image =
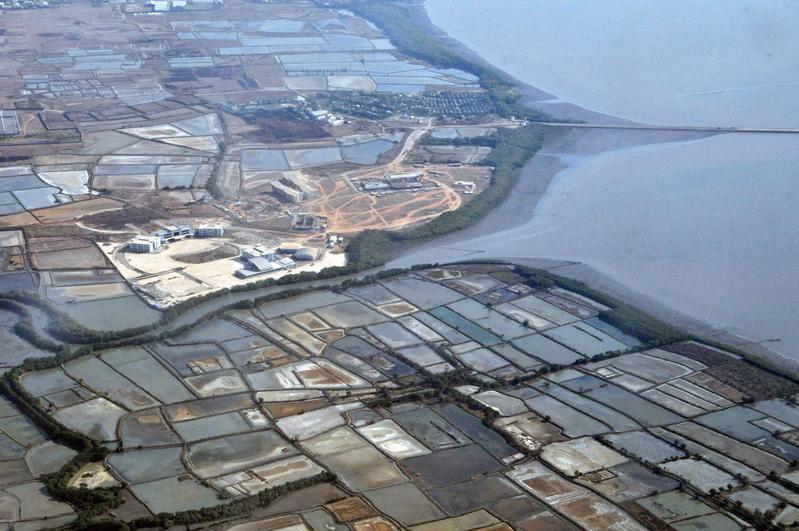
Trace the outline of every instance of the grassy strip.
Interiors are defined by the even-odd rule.
[[[52,350],[56,355],[39,358],[29,358],[5,376],[13,375],[15,378],[25,372],[45,370],[58,367],[67,362],[100,350],[142,344],[165,339],[179,335],[230,310],[243,309],[251,309],[264,304],[298,296],[314,291],[330,290],[336,292],[343,291],[353,286],[369,285],[381,280],[398,276],[415,270],[429,268],[431,264],[419,264],[411,268],[383,270],[373,275],[368,275],[358,279],[348,279],[336,285],[323,285],[291,288],[252,299],[244,299],[211,311],[195,321],[175,329],[158,333],[143,334],[133,337],[121,338],[97,342],[72,348],[62,345],[56,345],[60,348]],[[27,320],[24,327],[33,329],[29,312],[15,301],[0,298],[0,308],[8,307],[18,309],[22,319]]]
[[[434,146],[471,146],[495,148],[497,145],[497,139],[495,134],[465,138],[438,138],[429,133],[421,137],[420,144]]]
[[[561,287],[590,298],[612,308],[599,314],[599,318],[615,326],[624,332],[639,338],[645,348],[653,348],[682,341],[692,340],[739,356],[748,363],[771,374],[799,382],[794,371],[786,372],[785,367],[771,359],[751,353],[707,337],[687,333],[664,322],[633,306],[595,289],[582,282],[553,274],[547,271],[516,265],[517,272],[526,278],[532,286],[544,289],[555,287]]]
[[[220,199],[224,197],[224,193],[219,186],[218,176],[223,159],[219,157],[214,165],[210,176],[205,185],[205,187],[212,197],[216,199]],[[224,142],[220,142],[219,148],[219,153],[225,153],[226,146]]]
[[[161,513],[153,517],[139,518],[129,523],[127,528],[132,529],[150,528],[165,529],[180,525],[184,526],[245,515],[258,508],[267,506],[277,499],[298,490],[322,483],[336,481],[336,475],[326,471],[315,476],[282,484],[278,486],[266,489],[257,494],[227,503],[201,509],[185,511],[174,513]],[[98,521],[89,526],[84,526],[79,529],[106,529],[106,521]]]
[[[630,305],[593,288],[582,282],[553,274],[544,270],[520,266],[516,266],[516,272],[523,276],[531,287],[547,290],[557,286],[587,297],[612,309],[600,312],[599,317],[606,322],[615,326],[624,332],[636,337],[649,348],[688,339],[689,335]]]
[[[0,301],[0,309],[6,310],[16,314],[20,317],[13,329],[16,335],[24,339],[34,346],[46,351],[57,352],[61,349],[61,345],[52,341],[38,333],[32,323],[32,316],[29,310],[17,301],[12,300],[14,292],[8,294],[4,294]]]

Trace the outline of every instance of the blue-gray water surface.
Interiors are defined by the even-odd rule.
[[[562,157],[568,168],[558,173],[529,220],[516,226],[492,227],[492,232],[406,257],[402,261],[437,261],[473,257],[459,249],[481,249],[484,255],[507,258],[542,257],[581,261],[634,290],[713,325],[728,328],[756,342],[770,340],[768,347],[797,360],[799,353],[799,135],[730,134],[695,140],[626,148],[583,157]],[[656,124],[799,128],[799,3],[784,1],[754,2],[739,0],[620,0],[614,1],[508,0],[426,0],[432,22],[488,60],[524,82],[585,108],[634,121]]]

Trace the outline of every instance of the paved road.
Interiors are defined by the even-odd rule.
[[[634,130],[677,131],[710,132],[717,133],[742,133],[799,134],[799,129],[787,128],[761,128],[729,127],[689,126],[664,126],[637,124],[598,124],[576,123],[557,122],[531,121],[530,124],[567,128]]]

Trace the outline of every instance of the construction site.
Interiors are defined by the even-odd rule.
[[[366,229],[400,230],[425,223],[472,200],[490,183],[491,167],[483,163],[485,147],[458,159],[459,146],[429,146],[424,139],[459,139],[490,135],[499,127],[519,126],[474,109],[489,110],[475,76],[455,69],[438,69],[403,55],[379,30],[352,14],[303,4],[231,2],[223,4],[70,3],[53,8],[6,12],[0,58],[0,120],[3,156],[0,162],[0,232],[5,235],[0,289],[30,289],[60,304],[77,319],[110,319],[103,310],[107,304],[123,303],[135,308],[133,323],[142,325],[157,317],[157,310],[199,295],[259,280],[346,264],[343,241]],[[274,250],[285,244],[296,246],[313,259],[300,261],[278,252],[273,261],[242,259],[242,248],[262,244]],[[385,113],[371,118],[341,104],[347,92],[375,95]],[[409,115],[401,99],[407,95],[438,102],[436,118]],[[46,18],[49,32],[36,34],[25,29]],[[164,236],[173,227],[190,227],[191,234]],[[200,227],[218,226],[218,232],[200,235]],[[61,286],[65,274],[79,282]]]

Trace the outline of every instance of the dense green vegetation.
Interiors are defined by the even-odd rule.
[[[330,138],[330,134],[325,131],[321,123],[311,115],[309,111],[305,109],[288,107],[274,110],[261,108],[248,111],[228,110],[248,123],[257,126],[257,130],[247,133],[247,137],[252,140],[261,143],[297,142],[307,140]]]
[[[205,185],[206,190],[210,193],[213,198],[220,199],[224,197],[224,191],[219,187],[218,176],[222,160],[220,157],[215,163],[210,176]],[[225,153],[225,145],[224,141],[219,141],[220,145],[219,146],[220,152]]]
[[[127,527],[120,529],[133,529],[150,528],[165,529],[180,525],[188,525],[245,515],[260,507],[265,507],[280,497],[295,491],[312,486],[319,483],[336,481],[336,475],[326,471],[315,476],[287,483],[261,491],[257,494],[236,500],[232,502],[197,510],[184,511],[175,513],[161,513],[153,517],[140,518],[129,523]],[[104,524],[98,521],[93,527],[84,527],[84,529],[102,529],[95,526]]]
[[[481,146],[495,148],[497,145],[497,139],[495,134],[483,136],[479,136],[467,138],[437,138],[428,133],[421,140],[421,144],[425,145],[444,146]]]
[[[636,337],[649,348],[688,339],[685,333],[661,321],[638,309],[615,298],[594,289],[582,282],[553,274],[540,269],[517,266],[517,272],[523,276],[532,287],[543,289],[550,289],[554,287],[560,287],[588,297],[612,309],[600,313],[601,319]]]
[[[122,487],[109,487],[92,489],[68,487],[68,481],[86,464],[96,462],[102,462],[110,451],[96,444],[81,452],[69,463],[56,473],[47,475],[43,479],[48,492],[56,499],[67,502],[78,511],[78,525],[91,521],[106,511],[118,506],[123,502],[120,494]]]
[[[475,223],[506,198],[518,180],[522,168],[541,146],[544,140],[543,129],[534,125],[516,129],[502,129],[495,132],[496,146],[485,162],[494,167],[490,186],[472,200],[457,210],[444,213],[435,219],[423,225],[400,231],[389,232],[372,230],[363,232],[351,240],[347,247],[348,263],[357,269],[366,269],[382,265],[403,246],[418,244],[430,239],[463,229]]]
[[[24,339],[34,346],[46,351],[57,352],[61,347],[59,344],[39,334],[35,329],[32,323],[32,316],[29,310],[23,305],[12,299],[16,292],[2,295],[9,298],[0,298],[0,309],[9,311],[18,315],[19,319],[13,329],[16,335]]]

